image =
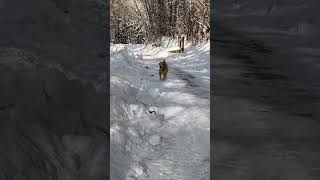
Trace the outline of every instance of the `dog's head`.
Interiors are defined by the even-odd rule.
[[[163,60],[163,61],[159,63],[159,65],[161,69],[166,68],[167,65],[165,60]]]

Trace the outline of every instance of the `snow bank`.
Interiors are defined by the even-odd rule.
[[[161,115],[157,114],[155,108],[151,108],[154,104],[154,100],[153,96],[157,94],[155,90],[147,90],[144,87],[150,76],[146,67],[141,64],[141,59],[137,59],[135,55],[126,50],[123,45],[111,45],[111,53],[112,53],[110,65],[111,65],[110,88],[110,124],[111,162],[111,179],[128,179],[137,175],[142,176],[143,174],[143,167],[139,164],[142,161],[141,156],[151,151],[159,142],[159,137],[153,135],[153,131],[161,126]],[[149,112],[149,108],[155,111]],[[150,138],[150,142],[146,140]]]

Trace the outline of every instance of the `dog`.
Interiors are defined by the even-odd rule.
[[[168,66],[165,60],[163,60],[163,61],[159,63],[159,74],[160,80],[164,80],[163,81],[167,79],[168,67]]]

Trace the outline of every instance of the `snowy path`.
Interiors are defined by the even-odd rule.
[[[318,179],[320,173],[319,168],[319,159],[320,146],[318,145],[320,128],[319,120],[319,86],[312,84],[319,76],[310,77],[315,68],[304,69],[303,63],[299,63],[299,58],[292,58],[296,55],[294,50],[289,51],[267,44],[264,40],[256,39],[236,31],[228,31],[224,28],[216,28],[216,41],[213,56],[214,60],[211,67],[215,77],[213,86],[214,98],[213,105],[214,131],[213,135],[214,143],[213,160],[215,165],[213,179],[243,180],[272,179],[292,180],[296,179],[311,180]]]
[[[165,122],[159,131],[159,135],[165,135],[162,139],[158,150],[153,158],[148,161],[148,172],[152,179],[181,179],[188,180],[199,179],[204,179],[209,177],[208,173],[209,169],[209,146],[210,141],[209,124],[209,89],[201,88],[195,81],[195,77],[177,68],[170,68],[170,72],[169,79],[164,82],[154,80],[153,85],[154,87],[158,86],[160,90],[160,97],[157,102],[159,113],[165,115]],[[151,66],[156,72],[158,67],[157,65],[158,61],[156,61]]]
[[[144,121],[138,125],[125,125],[130,127],[122,129],[130,129],[131,134],[140,134],[138,140],[131,140],[135,143],[126,143],[130,145],[131,161],[130,165],[131,169],[126,175],[126,179],[149,180],[204,180],[209,179],[210,157],[210,113],[209,74],[206,69],[209,69],[209,44],[206,48],[196,54],[193,49],[181,56],[174,55],[165,57],[169,67],[168,79],[165,81],[160,81],[158,75],[158,64],[163,54],[159,51],[153,55],[150,49],[138,49],[134,47],[127,47],[127,52],[137,55],[142,55],[143,59],[139,61],[146,72],[143,76],[139,76],[135,79],[140,79],[144,82],[140,89],[143,95],[137,96],[138,101],[148,108],[150,112],[155,110],[155,114],[149,113],[147,118],[143,115],[135,116],[140,121]],[[200,67],[193,64],[200,64]],[[153,120],[144,120],[149,118]],[[130,136],[129,139],[135,139]]]

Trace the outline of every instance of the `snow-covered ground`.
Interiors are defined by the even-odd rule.
[[[211,72],[214,72],[213,97],[213,115],[214,123],[212,127],[214,143],[213,160],[215,165],[213,179],[218,180],[254,180],[258,179],[305,180],[312,180],[319,179],[319,159],[320,146],[318,142],[320,129],[319,120],[319,81],[319,42],[320,37],[318,32],[320,23],[318,13],[320,0],[223,0],[214,2],[214,8],[211,12],[214,18],[213,31],[213,44]]]
[[[265,45],[276,47],[277,51],[288,57],[283,59],[290,59],[285,63],[299,63],[297,65],[308,66],[306,69],[315,68],[315,72],[319,70],[320,64],[318,52],[320,47],[320,38],[319,34],[320,26],[320,19],[318,14],[320,1],[316,0],[240,0],[226,0],[222,1],[215,1],[214,6],[214,10],[211,10],[212,15],[215,17],[214,22],[215,24],[213,28],[223,27],[228,30],[232,30],[250,39],[257,39],[264,42]],[[212,32],[215,34],[216,30]]]
[[[0,132],[0,179],[27,179],[38,180],[42,179],[71,180],[94,180],[109,179],[108,165],[109,160],[108,123],[106,95],[106,87],[108,80],[106,74],[108,58],[106,54],[106,18],[109,14],[107,1],[97,0],[79,0],[75,1],[47,0],[38,1],[0,0]]]
[[[209,110],[210,104],[209,59],[210,43],[194,46],[187,44],[184,54],[171,54],[166,51],[176,48],[176,41],[165,38],[161,47],[156,47],[141,45],[126,45],[112,44],[110,53],[111,61],[111,72],[110,81],[111,85],[110,110],[111,115],[110,134],[111,166],[110,170],[112,180],[135,179],[141,180],[145,179],[156,180],[166,179],[179,180],[202,180],[209,179],[210,175],[209,169],[210,159],[210,125]],[[168,80],[160,81],[158,75],[158,62],[165,58],[169,67]]]

